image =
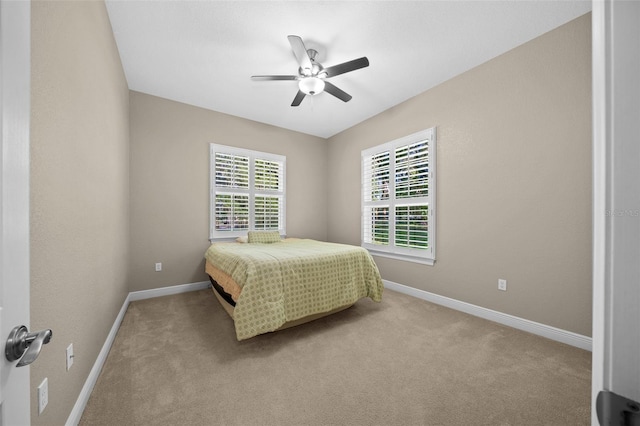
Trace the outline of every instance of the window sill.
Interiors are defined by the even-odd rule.
[[[366,248],[372,256],[376,256],[389,258],[397,260],[405,261],[409,262],[422,264],[430,266],[433,266],[435,262],[435,259],[430,259],[400,254],[373,250],[374,249]]]

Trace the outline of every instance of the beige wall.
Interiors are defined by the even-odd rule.
[[[437,127],[437,260],[434,267],[376,257],[383,278],[395,282],[585,335],[591,333],[591,14],[575,20],[329,139],[328,180],[333,195],[329,198],[329,241],[360,244],[360,190],[359,163],[361,150],[433,126]],[[508,292],[497,291],[497,278],[508,279]]]
[[[287,236],[304,237],[325,240],[327,236],[326,140],[136,92],[130,92],[131,130],[131,247],[130,290],[141,290],[208,280],[204,272],[204,253],[209,245],[209,143],[216,143],[284,155],[287,159],[286,183],[287,195]],[[154,266],[156,262],[163,262],[163,272],[155,272]]]
[[[127,279],[129,252],[129,199],[128,90],[104,3],[100,2],[46,2],[34,1],[32,5],[31,189],[31,330],[52,328],[54,337],[31,368],[31,424],[61,425],[65,423],[128,292]],[[37,412],[36,388],[46,376],[49,384],[49,404],[41,416]],[[70,371],[65,369],[65,351],[70,342],[74,344],[75,362]]]

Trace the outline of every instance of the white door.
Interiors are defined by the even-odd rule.
[[[0,0],[0,113],[1,117],[0,190],[0,339],[2,351],[0,365],[0,426],[26,425],[30,424],[30,408],[29,367],[16,368],[16,362],[8,362],[4,356],[5,342],[12,328],[19,325],[29,326],[29,137],[30,91],[30,1]]]
[[[597,0],[593,2],[593,33],[594,203],[593,218],[594,222],[594,275],[592,413],[592,425],[600,424],[596,415],[596,396],[602,389],[633,401],[640,401],[640,279],[640,1]],[[624,406],[625,416],[640,416],[640,404],[627,401]],[[616,406],[612,416],[616,423],[620,420],[620,412]]]

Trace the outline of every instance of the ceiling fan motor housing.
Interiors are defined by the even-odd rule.
[[[311,76],[320,78],[324,78],[328,75],[324,71],[324,67],[319,63],[315,59],[318,53],[315,49],[308,49],[307,51],[311,64],[311,68],[307,68],[299,67],[299,73],[301,77],[311,77]]]

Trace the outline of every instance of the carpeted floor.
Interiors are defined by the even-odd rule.
[[[79,424],[84,425],[522,425],[590,425],[591,353],[387,290],[380,305],[365,298],[345,311],[307,324],[237,342],[232,322],[209,289],[189,293],[134,302],[129,307],[102,372]]]

